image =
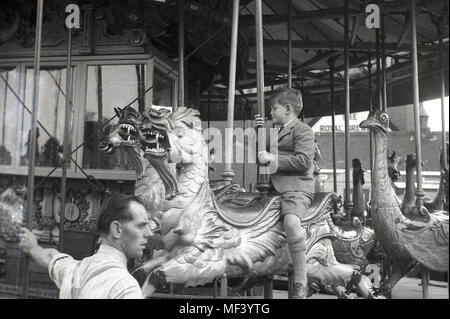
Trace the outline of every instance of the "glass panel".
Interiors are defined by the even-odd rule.
[[[36,166],[53,167],[61,167],[63,158],[63,146],[65,123],[65,111],[66,69],[62,67],[42,67],[40,72],[38,113],[37,119],[42,125],[37,124],[38,131],[36,162]],[[30,144],[29,138],[31,125],[31,115],[28,111],[24,110],[24,119],[22,125],[21,157],[20,161],[21,165],[28,165],[29,162]],[[32,106],[33,82],[34,70],[31,68],[26,68],[25,104],[31,112]],[[71,111],[69,123],[69,136],[72,136],[73,108]],[[70,160],[65,166],[70,167]],[[75,67],[73,67],[72,74],[74,74]]]
[[[17,68],[10,70],[1,69],[0,72],[2,78],[0,78],[0,165],[11,165],[16,143],[17,131],[17,113],[22,106],[20,104],[11,89],[17,93],[19,88],[19,73]],[[4,82],[8,82],[8,85]],[[7,88],[9,84],[10,88]]]
[[[115,116],[114,107],[118,107],[122,108],[138,97],[140,92],[144,92],[146,65],[114,65],[92,66],[88,66],[87,98],[84,128],[84,140],[87,141],[84,147],[83,156],[83,168],[98,169],[134,170],[134,166],[131,162],[127,154],[122,150],[118,149],[112,154],[105,154],[98,151],[99,138],[103,136],[103,132],[107,132],[109,126],[117,124],[117,118],[104,127],[107,122]],[[137,110],[144,108],[145,103],[142,97],[139,101],[134,102],[131,106]]]
[[[171,79],[162,72],[155,68],[154,71],[154,82],[153,95],[153,104],[156,105],[172,107],[173,105],[173,98],[174,80]]]

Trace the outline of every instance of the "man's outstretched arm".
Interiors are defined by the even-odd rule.
[[[53,256],[59,253],[56,249],[50,248],[44,248],[38,245],[37,237],[31,232],[25,228],[21,228],[20,239],[20,243],[19,247],[23,252],[31,257],[35,262],[44,267],[48,269],[49,264]]]

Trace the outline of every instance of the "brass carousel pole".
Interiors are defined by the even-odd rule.
[[[349,128],[350,106],[349,66],[349,11],[349,5],[348,0],[345,0],[344,3],[345,7],[344,16],[344,56],[345,74],[344,78],[345,94],[345,197],[344,206],[347,216],[347,220],[351,223],[351,213],[353,206],[352,202],[350,198],[350,180],[351,176],[350,153],[350,133]]]
[[[179,71],[178,78],[178,106],[185,106],[185,84],[184,77],[185,79],[184,68],[185,49],[184,34],[184,0],[178,0],[178,58],[179,66],[178,73]]]
[[[258,112],[261,117],[265,120],[265,111],[264,88],[264,70],[263,47],[263,32],[262,9],[262,0],[255,0],[256,11],[255,12],[255,20],[256,42],[256,55],[257,77],[257,94]],[[270,187],[268,180],[268,176],[265,174],[260,174],[260,168],[258,164],[257,171],[257,175],[258,181],[257,186],[257,190],[263,193],[267,193]],[[265,151],[265,144],[262,146],[257,144],[257,154],[261,146]],[[258,128],[258,136],[257,140],[259,140],[260,133],[262,133],[262,129]]]
[[[288,88],[292,88],[292,0],[289,0],[288,7]]]
[[[375,32],[376,36],[376,97],[377,109],[380,110],[382,109],[382,95],[381,90],[382,92],[381,83],[381,76],[380,45],[380,30],[376,28]]]
[[[33,224],[33,214],[34,188],[36,149],[36,143],[37,133],[36,135],[38,110],[39,92],[41,50],[42,22],[44,0],[37,0],[37,7],[36,23],[35,40],[34,65],[33,87],[32,96],[31,125],[30,132],[29,165],[27,187],[27,199],[26,212],[27,212],[25,220],[27,228],[31,231]],[[25,262],[24,264],[22,294],[24,299],[28,298],[29,276],[29,257],[25,256]]]
[[[68,28],[67,49],[67,59],[66,82],[66,92],[65,115],[65,121],[63,153],[62,175],[61,190],[61,209],[60,218],[59,239],[59,243],[58,250],[63,253],[64,249],[64,233],[65,211],[66,188],[67,172],[66,164],[70,163],[69,158],[70,155],[69,150],[69,130],[70,114],[72,110],[71,104],[72,92],[72,74],[71,70],[72,48],[72,28]]]
[[[292,88],[292,0],[289,0],[288,5],[288,80],[287,84],[288,88]],[[288,297],[289,299],[294,288],[294,282],[293,273],[291,270],[288,274]]]
[[[227,120],[225,136],[225,168],[222,174],[223,178],[228,181],[231,182],[235,174],[232,168],[233,156],[233,136],[234,118],[235,96],[236,74],[237,49],[238,37],[239,2],[240,0],[234,0],[233,3],[231,35],[230,58],[229,78],[228,93],[228,97]]]
[[[332,157],[333,165],[333,192],[337,193],[337,178],[336,155],[336,141],[335,118],[335,103],[334,80],[334,72],[335,62],[337,58],[333,57],[333,58],[329,59],[328,63],[330,68],[330,96],[332,112],[332,153],[333,159]]]
[[[369,58],[368,65],[368,77],[369,83],[368,87],[369,91],[369,111],[371,114],[373,110],[372,81],[372,63],[370,59]],[[373,179],[373,166],[374,168],[373,159],[374,151],[373,138],[373,134],[369,129],[369,136],[370,160],[371,182]],[[368,210],[368,217],[371,218],[370,214],[370,210]],[[370,198],[372,199],[372,187],[371,190],[371,194]]]
[[[381,22],[381,31],[380,29],[381,37],[381,101],[382,109],[385,113],[387,109],[387,91],[386,86],[387,88],[386,77],[386,64],[385,43],[385,35],[384,16],[383,9],[381,6],[380,10],[381,18],[380,16]]]
[[[415,0],[411,0],[411,40],[412,52],[411,60],[412,58],[413,84],[414,117],[415,131],[415,139],[416,161],[416,175],[417,179],[416,200],[416,205],[419,210],[423,207],[423,199],[425,195],[422,186],[422,169],[421,165],[422,161],[421,150],[421,133],[420,124],[419,93],[418,66],[417,40],[416,27],[416,15]],[[428,299],[428,284],[429,270],[422,266],[423,269],[422,274],[422,290],[424,299]]]
[[[439,46],[439,59],[440,67],[441,89],[441,123],[442,131],[441,129],[442,139],[442,154],[444,154],[442,161],[443,168],[446,168],[448,164],[447,161],[447,155],[446,157],[447,152],[445,128],[446,121],[445,110],[445,85],[444,62],[444,56],[443,39],[442,41],[443,33],[438,23],[437,28],[438,28]]]
[[[255,21],[256,43],[256,55],[257,77],[257,93],[258,113],[265,120],[264,80],[264,71],[263,48],[263,32],[262,9],[262,0],[255,0]],[[270,187],[268,180],[268,176],[265,174],[260,174],[260,168],[258,163],[257,174],[258,181],[257,186],[257,190],[263,193],[267,194]],[[271,275],[264,280],[264,298],[269,299],[273,299],[273,285],[272,287],[273,280]],[[259,140],[260,132],[260,128],[258,128],[257,140]],[[257,142],[257,154],[260,146]],[[263,146],[265,151],[265,142]]]

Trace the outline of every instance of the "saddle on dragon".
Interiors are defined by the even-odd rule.
[[[197,110],[179,107],[172,113],[165,110],[148,109],[141,114],[129,107],[116,110],[119,122],[101,142],[98,149],[109,154],[119,147],[126,149],[136,164],[137,179],[134,192],[146,201],[148,214],[158,225],[155,236],[150,240],[163,250],[162,254],[145,262],[132,272],[143,286],[143,290],[148,297],[155,289],[168,283],[195,286],[208,283],[221,276],[246,278],[271,275],[290,271],[291,264],[280,215],[280,197],[246,192],[236,183],[211,189],[208,177],[208,148],[202,136],[200,117]],[[338,213],[342,205],[340,196],[334,193],[316,193],[307,218],[301,222],[307,230],[307,263],[308,283],[336,287],[354,286],[364,298],[373,298],[371,282],[361,271],[361,267],[368,264],[366,257],[374,243],[374,232],[366,227],[345,229],[333,223],[332,216]],[[349,255],[354,256],[352,265],[339,262],[340,256],[347,261]],[[343,256],[335,255],[334,246],[338,247]]]

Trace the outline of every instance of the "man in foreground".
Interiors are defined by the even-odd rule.
[[[142,201],[137,195],[132,197],[121,194],[113,194],[109,202],[98,218],[97,229],[102,238],[101,246],[95,254],[80,261],[74,260],[71,256],[59,252],[55,249],[42,248],[38,244],[36,236],[27,229],[22,227],[20,238],[20,249],[40,265],[48,269],[50,277],[60,290],[60,299],[142,299],[142,293],[138,283],[129,273],[127,269],[127,260],[142,257],[148,238],[151,234],[148,224],[148,217]]]

